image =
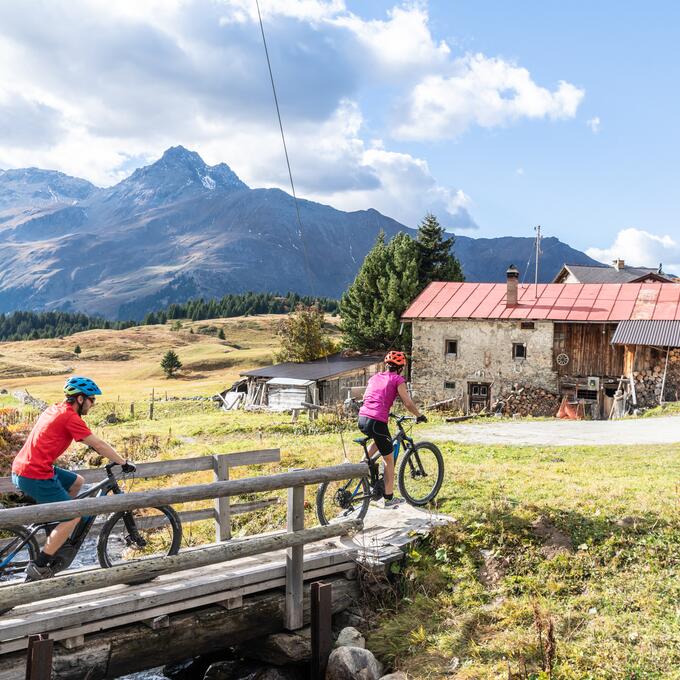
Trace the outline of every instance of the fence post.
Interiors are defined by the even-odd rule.
[[[222,497],[215,500],[216,541],[220,542],[231,539],[230,512],[230,497]],[[223,454],[213,455],[213,462],[214,476],[216,481],[225,481],[229,480],[229,468],[227,455]]]
[[[311,669],[311,680],[315,680],[325,677],[326,668],[332,645],[331,629],[332,605],[332,584],[324,584],[320,582],[313,582],[311,586],[310,598],[311,602],[311,644],[312,648]]]
[[[48,634],[29,635],[27,654],[26,674],[25,676],[26,680],[51,680],[52,674],[53,640],[48,639]]]
[[[286,554],[286,575],[285,628],[289,630],[300,629],[303,625],[303,545],[288,548]],[[288,489],[287,528],[288,533],[304,529],[304,486],[297,486]]]

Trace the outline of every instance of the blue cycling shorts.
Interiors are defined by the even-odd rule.
[[[17,488],[40,504],[73,500],[68,491],[77,479],[77,473],[54,466],[54,476],[49,479],[34,479],[12,474],[12,482]]]

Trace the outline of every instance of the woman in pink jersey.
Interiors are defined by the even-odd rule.
[[[384,507],[394,507],[401,501],[393,497],[394,477],[394,463],[392,439],[388,427],[389,414],[396,397],[400,398],[406,408],[417,417],[417,422],[427,422],[426,416],[422,415],[408,393],[405,380],[401,373],[406,364],[406,357],[403,352],[389,351],[384,360],[387,370],[370,377],[364,396],[363,404],[359,412],[358,427],[365,435],[374,440],[369,449],[371,457],[379,449],[384,461]]]

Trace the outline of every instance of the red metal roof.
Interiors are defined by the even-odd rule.
[[[680,320],[680,284],[657,283],[593,284],[524,284],[518,285],[518,304],[513,307],[506,307],[507,283],[471,283],[433,282],[416,298],[402,316],[403,320],[437,318],[524,319],[578,322],[614,322],[639,319],[670,320]]]

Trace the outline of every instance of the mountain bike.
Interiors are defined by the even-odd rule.
[[[415,422],[417,418],[405,416],[396,416],[390,413],[397,426],[397,433],[393,439],[394,460],[399,491],[403,498],[412,506],[424,506],[433,500],[439,492],[443,481],[444,467],[442,455],[437,446],[429,442],[415,442],[406,431],[403,424],[408,421]],[[367,513],[371,500],[379,500],[384,494],[384,485],[379,463],[381,457],[379,452],[370,457],[368,453],[369,436],[353,440],[363,447],[364,453],[363,462],[368,462],[370,476],[322,483],[317,490],[316,499],[316,508],[318,520],[322,525],[351,518],[363,519]],[[404,453],[400,465],[396,465],[402,449]]]
[[[65,570],[71,565],[88,535],[93,529],[99,532],[96,550],[99,563],[104,568],[148,558],[176,554],[179,550],[182,537],[181,521],[175,510],[167,505],[160,507],[118,512],[109,515],[101,525],[96,523],[97,516],[82,517],[63,546],[57,551],[50,564],[55,573]],[[48,536],[57,523],[49,522],[29,525],[0,528],[0,583],[24,578],[28,562],[36,559],[40,550],[38,540],[41,530]],[[124,493],[113,471],[117,463],[105,465],[106,479],[78,494],[77,499]],[[29,505],[36,502],[26,497]]]

